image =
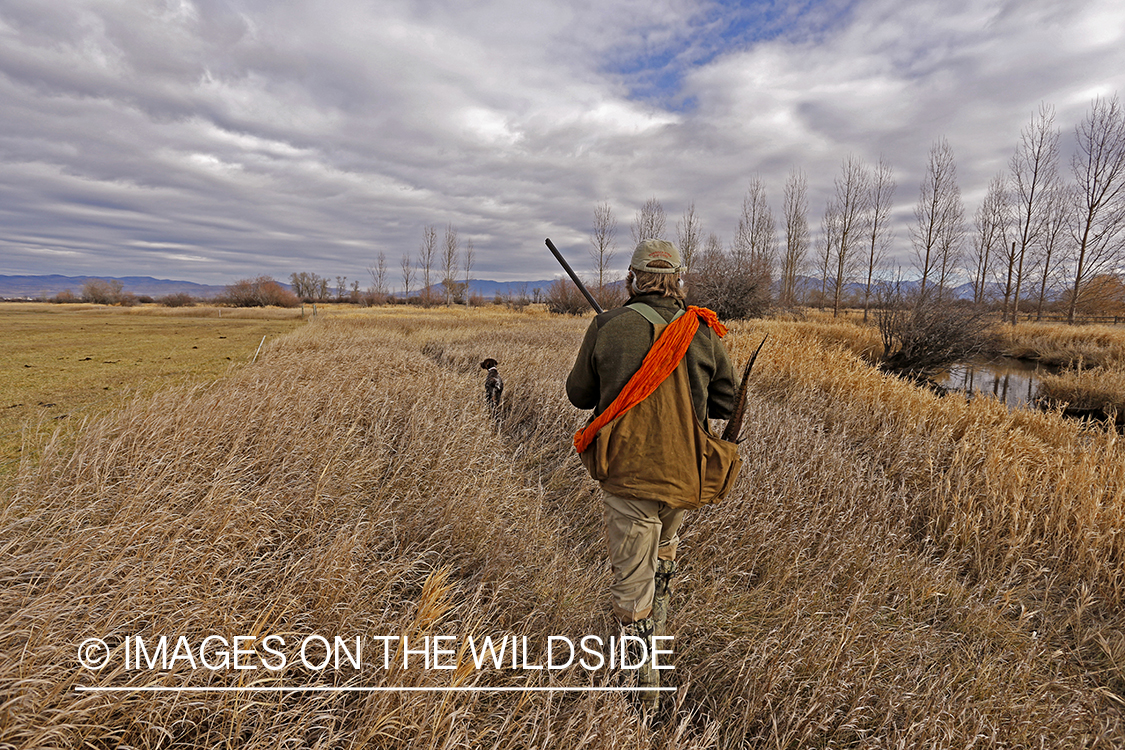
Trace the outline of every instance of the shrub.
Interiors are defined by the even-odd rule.
[[[368,290],[357,293],[355,301],[358,304],[369,307],[390,304],[394,302],[393,298],[384,292],[380,292],[369,288]]]
[[[877,298],[880,307],[875,313],[876,324],[879,330],[884,349],[880,365],[882,369],[896,373],[923,376],[982,350],[985,343],[985,332],[989,325],[983,312],[951,301],[936,302],[930,297],[903,297],[897,284],[879,291]]]
[[[1081,316],[1117,316],[1125,313],[1125,278],[1106,273],[1094,276],[1083,285],[1074,311]],[[1059,306],[1063,309],[1068,309],[1073,295],[1073,289],[1068,289],[1063,293]]]
[[[604,310],[609,310],[621,306],[627,302],[628,297],[624,280],[619,282],[607,284],[600,289],[591,290],[596,299]]]
[[[764,265],[752,263],[739,265],[727,253],[712,252],[702,255],[685,281],[689,303],[709,308],[716,312],[721,319],[734,320],[761,317],[769,311],[771,301],[770,294],[770,273]]]
[[[191,295],[181,292],[165,295],[158,300],[159,304],[168,307],[177,307],[192,306],[196,303],[194,299]]]
[[[548,311],[557,314],[580,315],[591,309],[590,304],[570,279],[559,278],[555,280],[548,289],[546,303]],[[510,299],[508,304],[519,309],[526,305],[526,295],[519,295],[516,299],[522,300],[522,304],[515,305]]]
[[[268,276],[261,276],[253,280],[244,279],[226,287],[224,294],[219,299],[221,303],[237,307],[259,307],[264,306],[295,307],[299,305],[300,301],[296,295],[280,286],[275,280]]]
[[[109,305],[116,304],[121,301],[123,292],[123,283],[118,280],[88,279],[83,283],[82,300],[89,303]]]

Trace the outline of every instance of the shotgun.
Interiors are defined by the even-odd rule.
[[[546,238],[545,243],[548,248],[563,267],[579,290],[580,290],[594,310],[599,314],[603,313],[604,311],[587,289],[549,238]]]

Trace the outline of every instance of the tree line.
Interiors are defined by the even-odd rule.
[[[682,252],[689,301],[711,307],[724,318],[752,317],[774,307],[817,306],[839,313],[846,307],[862,307],[865,321],[873,307],[887,307],[889,298],[908,285],[920,302],[939,304],[959,302],[953,288],[967,282],[974,307],[996,309],[1004,320],[1015,322],[1021,314],[1063,313],[1068,320],[1125,305],[1125,119],[1117,95],[1094,98],[1083,120],[1074,129],[1075,150],[1067,170],[1060,163],[1061,128],[1056,127],[1053,107],[1045,104],[1022,130],[1005,169],[993,176],[971,221],[967,219],[952,147],[944,136],[931,145],[909,228],[913,281],[904,285],[901,270],[888,264],[894,237],[890,218],[898,187],[892,166],[882,158],[870,165],[851,153],[843,159],[815,233],[811,227],[807,174],[794,166],[783,187],[780,214],[776,219],[761,176],[751,177],[730,242],[705,228],[693,201],[670,229],[663,205],[653,196],[638,210],[629,228],[633,245],[645,238],[672,239]],[[292,292],[298,300],[381,304],[397,300],[426,305],[484,303],[469,293],[475,257],[474,244],[449,223],[441,233],[435,225],[424,225],[416,261],[405,251],[395,273],[383,252],[369,268],[370,284],[365,290],[340,275],[333,281],[309,272],[291,275]],[[605,309],[620,303],[625,295],[613,263],[617,257],[617,220],[608,200],[595,205],[590,233],[591,291]],[[568,280],[560,279],[541,297],[553,312],[581,313],[588,304]],[[247,304],[262,297],[260,283],[242,282],[236,298]],[[532,300],[527,292],[493,300],[521,306]]]
[[[956,281],[967,280],[975,306],[996,308],[1005,320],[1015,322],[1022,311],[1041,317],[1050,307],[1062,312],[1069,321],[1115,304],[1125,307],[1125,116],[1116,95],[1093,99],[1084,119],[1074,129],[1075,149],[1067,171],[1060,164],[1060,131],[1051,106],[1044,104],[1022,131],[1005,169],[993,177],[971,223],[967,221],[952,148],[943,136],[931,146],[909,229],[915,293],[922,302],[953,303]],[[706,231],[692,202],[669,232],[663,205],[653,197],[642,206],[631,225],[632,241],[651,237],[674,240],[682,252],[689,297],[729,318],[757,315],[769,307],[808,304],[832,309],[835,316],[846,306],[862,306],[865,317],[892,281],[886,260],[894,238],[889,218],[898,187],[892,167],[881,157],[873,166],[850,154],[843,159],[815,237],[809,228],[808,177],[798,167],[791,170],[783,189],[780,231],[760,176],[751,177],[734,234],[726,245],[716,232]],[[616,220],[607,201],[595,206],[590,238],[596,294],[612,304],[613,288],[607,278],[616,250]],[[559,308],[568,308],[565,285],[558,284],[550,293]]]

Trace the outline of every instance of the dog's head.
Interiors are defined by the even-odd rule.
[[[481,362],[481,368],[487,370],[494,368],[499,364],[496,359],[491,358],[487,358]]]

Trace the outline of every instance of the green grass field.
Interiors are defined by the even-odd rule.
[[[54,305],[34,303],[0,303],[0,421],[0,476],[11,472],[18,461],[25,428],[49,431],[70,422],[105,412],[133,395],[148,394],[166,386],[209,381],[224,375],[231,366],[250,361],[263,336],[271,339],[293,330],[301,321],[298,311],[285,311],[285,318],[245,317],[245,312],[227,310],[221,318],[217,308],[114,308],[90,305]]]

